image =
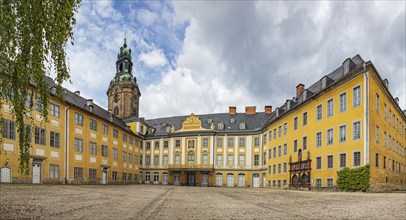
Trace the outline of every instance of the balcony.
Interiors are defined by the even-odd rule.
[[[194,164],[175,164],[177,165],[171,164],[173,165],[169,165],[169,170],[172,171],[211,171],[209,172],[214,171],[214,165],[210,165]]]

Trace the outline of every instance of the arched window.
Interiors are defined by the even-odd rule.
[[[120,63],[119,70],[122,71],[123,69],[123,63]]]
[[[114,115],[118,115],[119,113],[119,109],[120,108],[116,107],[114,109]]]
[[[188,164],[194,164],[195,158],[195,156],[193,151],[190,151],[188,154]]]

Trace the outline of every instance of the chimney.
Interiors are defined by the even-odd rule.
[[[236,107],[234,106],[230,106],[229,109],[229,115],[236,115]]]
[[[245,109],[245,114],[248,115],[256,114],[256,106],[246,106]]]
[[[383,82],[386,88],[389,89],[389,83],[388,79],[384,79]]]
[[[267,114],[271,114],[272,112],[272,106],[268,106],[270,105],[266,106],[265,107],[265,113]]]
[[[74,93],[75,95],[80,96],[80,91],[75,91]]]
[[[296,88],[296,96],[299,96],[305,89],[305,85],[301,83],[297,85]]]

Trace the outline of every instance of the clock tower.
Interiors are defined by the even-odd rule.
[[[131,49],[127,48],[126,39],[124,37],[124,43],[120,50],[117,57],[116,66],[116,72],[115,76],[111,81],[109,87],[107,91],[108,101],[108,109],[115,115],[123,119],[130,116],[134,116],[139,117],[139,98],[141,95],[137,82],[136,77],[133,76],[132,72],[133,66],[131,53]]]

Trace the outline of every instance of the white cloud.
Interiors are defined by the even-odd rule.
[[[152,67],[161,67],[167,64],[167,61],[165,56],[162,50],[154,50],[149,52],[140,54],[138,58],[138,61],[145,63],[147,66]]]
[[[150,26],[154,24],[158,18],[159,16],[158,17],[157,13],[149,11],[150,10],[140,9],[137,14],[136,17],[137,21],[146,26]]]

